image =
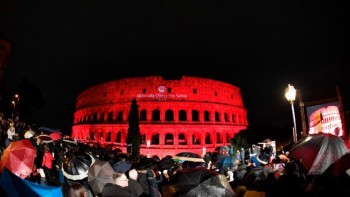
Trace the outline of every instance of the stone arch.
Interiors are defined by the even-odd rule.
[[[145,109],[140,111],[140,116],[139,120],[142,121],[147,121],[147,110]]]
[[[226,133],[226,143],[230,143],[231,142],[231,138],[229,134],[230,133]]]
[[[215,112],[215,122],[220,122],[221,121],[220,118],[220,113],[216,111]]]
[[[166,109],[165,116],[165,121],[174,121],[174,114],[173,110],[169,109],[167,111]]]
[[[156,109],[152,111],[152,121],[160,121],[160,110],[158,109]]]
[[[180,110],[179,113],[179,121],[187,121],[187,112],[184,110]]]
[[[235,123],[236,123],[236,115],[234,114],[232,114],[232,122]]]
[[[119,111],[117,115],[117,120],[118,122],[122,122],[124,120],[123,117],[123,111]]]
[[[105,117],[105,113],[103,112],[101,112],[99,118],[98,122],[104,122]]]
[[[112,134],[111,131],[108,131],[107,134],[106,138],[106,142],[111,142],[112,135],[111,137]]]
[[[225,122],[229,122],[229,117],[228,113],[225,112],[224,115]]]
[[[194,121],[198,122],[199,120],[199,114],[198,110],[194,110],[196,109],[192,110],[192,121]]]
[[[165,143],[164,141],[165,145],[173,145],[174,143],[174,137],[172,133],[166,133],[165,136]]]
[[[209,122],[210,120],[210,112],[207,110],[205,110],[204,113],[204,121],[205,121]]]
[[[200,145],[201,143],[201,139],[202,141],[200,133],[196,132],[194,133],[192,133],[192,144],[195,145]]]
[[[178,136],[178,144],[181,145],[187,145],[188,143],[187,142],[186,135],[183,133],[179,133]]]
[[[205,135],[205,144],[211,144],[212,142],[211,141],[211,137],[209,132],[206,132]]]
[[[96,112],[94,113],[93,113],[92,117],[91,122],[97,122],[98,121],[97,116],[98,118],[98,113]]]
[[[216,142],[217,144],[221,144],[222,142],[222,137],[220,133],[218,131],[216,134]]]
[[[91,140],[95,140],[95,135],[94,131],[91,130],[89,134],[89,139]]]
[[[159,145],[160,143],[160,137],[159,133],[155,133],[157,134],[153,134],[151,138],[151,144]]]
[[[112,111],[108,113],[108,116],[107,121],[109,122],[113,122],[113,111]]]
[[[121,143],[122,137],[122,132],[120,131],[118,131],[116,137],[115,142],[120,143]]]
[[[146,144],[146,134],[141,134],[141,144]]]

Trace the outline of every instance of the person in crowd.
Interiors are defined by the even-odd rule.
[[[110,183],[105,184],[105,185],[102,191],[102,197],[117,197],[115,196],[124,197],[137,197],[137,195],[131,191],[130,192],[129,184],[129,180],[125,174],[121,172],[114,172],[112,176],[113,180],[114,180],[114,184]]]
[[[291,162],[286,163],[280,177],[278,178],[276,183],[272,192],[275,192],[276,196],[278,195],[287,197],[290,196],[299,196],[303,193],[304,189],[304,182],[302,178],[297,175],[297,164],[293,161],[289,161]]]
[[[7,131],[7,138],[5,142],[5,148],[8,147],[13,140],[14,136],[17,136],[18,135],[15,130],[14,123],[15,122],[10,121],[10,123],[9,127]]]
[[[86,178],[88,177],[84,178],[80,180],[73,180],[66,178],[64,184],[62,184],[62,188],[63,190],[67,190],[67,187],[69,191],[69,189],[72,185],[77,184],[77,183],[82,185],[85,189],[86,195],[86,197],[95,197],[95,196],[92,191],[90,187],[88,182],[88,178]]]
[[[44,168],[38,168],[38,172],[39,172],[41,178],[40,179],[40,184],[43,185],[47,185],[47,183],[44,170],[42,169]]]
[[[64,192],[63,191],[64,197],[87,197],[87,193],[84,186],[82,184],[78,183],[72,183],[74,184],[70,185],[68,189]]]
[[[140,196],[149,196],[149,188],[148,183],[147,176],[146,174],[148,170],[146,169],[141,169],[137,170],[138,173],[137,180],[141,185],[144,191],[142,195]]]
[[[245,150],[242,146],[240,153],[240,160],[243,165],[245,162]]]
[[[45,151],[43,155],[42,166],[43,169],[45,173],[46,181],[48,185],[52,185],[53,183],[53,177],[52,173],[53,165],[53,161],[54,159],[51,151],[49,147],[50,146],[45,145],[44,150],[45,148]]]
[[[1,146],[0,146],[1,148],[5,147],[5,141],[7,137],[7,133],[6,135],[7,130],[6,127],[7,129],[6,124],[6,120],[5,120],[1,118],[0,121],[0,132]]]
[[[208,165],[207,169],[210,169],[212,164],[212,159],[211,152],[206,152],[205,157],[204,155],[204,160],[207,164]]]
[[[149,196],[152,197],[160,197],[161,195],[160,191],[159,190],[158,184],[163,181],[163,177],[161,173],[158,174],[158,177],[156,173],[153,169],[149,169],[147,173],[146,174],[148,182],[149,188]]]
[[[139,181],[138,183],[138,173],[136,169],[132,169],[128,171],[129,183],[128,188],[129,186],[130,191],[131,191],[137,196],[145,196],[143,187]]]

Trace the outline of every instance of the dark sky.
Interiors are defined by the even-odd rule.
[[[5,72],[3,93],[7,94],[16,89],[23,78],[40,89],[45,101],[45,106],[41,109],[35,109],[34,117],[42,125],[69,131],[72,124],[75,101],[76,97],[85,89],[106,81],[135,76],[158,75],[173,76],[188,75],[209,78],[226,82],[239,86],[248,112],[248,120],[251,125],[264,123],[278,125],[292,122],[291,108],[284,96],[284,90],[289,83],[301,91],[305,102],[337,96],[335,86],[339,85],[342,94],[349,92],[350,79],[346,70],[349,62],[349,7],[346,2],[322,1],[311,2],[299,1],[226,1],[181,0],[137,1],[107,0],[103,1],[91,0],[78,1],[74,0],[0,0],[0,37],[13,45]]]

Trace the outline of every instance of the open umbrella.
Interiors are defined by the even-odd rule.
[[[5,193],[6,191],[7,196],[16,197],[26,197],[30,196],[31,197],[63,197],[62,191],[62,187],[48,186],[40,185],[24,179],[22,179],[9,171],[5,167],[1,174],[0,183],[0,185]]]
[[[77,144],[77,142],[74,138],[68,137],[64,137],[62,141],[66,143],[73,144]]]
[[[57,130],[47,127],[42,126],[42,127],[37,128],[40,130],[38,131],[42,131],[48,133],[57,132]]]
[[[216,149],[220,152],[226,151],[226,152],[230,151],[230,147],[226,146],[221,146]]]
[[[262,186],[267,179],[268,177],[268,173],[264,173],[268,170],[263,168],[265,167],[259,166],[257,167],[250,167],[247,173],[246,171],[245,174],[242,180],[243,184],[247,186],[247,187],[255,190],[260,189],[261,189]]]
[[[24,138],[28,139],[34,136],[35,134],[36,133],[32,130],[29,130],[25,132],[24,137]]]
[[[74,155],[76,154],[67,155],[65,159],[63,161],[62,168],[62,172],[65,177],[71,180],[81,180],[88,177],[88,171],[90,167],[95,161],[95,159],[90,155],[86,153],[82,154]]]
[[[172,158],[171,156],[167,156],[161,159],[161,160],[157,162],[157,168],[162,171],[164,170],[168,170],[176,165],[176,163]]]
[[[177,154],[172,158],[175,161],[184,161],[201,162],[205,162],[203,158],[199,155],[195,153],[189,152],[181,152]]]
[[[183,161],[182,165],[181,163],[182,168],[201,168],[199,167],[207,168],[208,166],[209,165],[205,162],[199,162],[187,161]]]
[[[215,171],[208,170],[204,168],[195,168],[191,169],[185,169],[175,174],[169,185],[163,186],[162,191],[167,193],[163,196],[185,196],[192,197],[202,196],[221,197],[230,196],[230,197],[234,196],[234,192],[231,187],[224,175],[216,173]]]
[[[307,172],[308,174],[313,175],[319,175],[324,173],[329,167],[343,156],[349,152],[344,142],[340,137],[330,134],[322,133],[318,133],[320,134],[310,135],[303,139],[297,142],[292,148],[290,152],[290,157],[300,162]]]
[[[142,158],[137,162],[133,164],[132,163],[131,169],[143,170],[148,168],[152,168],[157,166],[157,161],[152,158],[142,157],[144,158]]]
[[[50,138],[51,137],[53,141],[61,139],[62,137],[61,133],[57,132],[54,132],[50,134]]]
[[[220,169],[223,168],[231,168],[239,164],[239,161],[236,156],[227,155],[223,157],[214,163],[215,166]]]
[[[50,135],[43,134],[41,134],[37,136],[34,138],[38,139],[44,143],[49,143],[53,141],[52,137],[48,136]]]
[[[1,159],[0,166],[0,170],[3,170],[4,168],[5,167],[13,173],[22,178],[26,178],[32,171],[32,168],[34,164],[34,160],[36,155],[36,150],[34,146],[32,145],[31,141],[27,139],[25,139],[18,141],[14,141],[5,149]]]
[[[348,153],[342,156],[342,157],[332,164],[330,166],[324,173],[326,174],[330,174],[336,176],[341,176],[343,174],[347,173],[348,176],[350,176],[350,153]]]
[[[124,160],[120,160],[122,161],[119,161],[115,163],[114,163],[112,168],[115,170],[113,171],[125,173],[126,171],[130,170],[132,164],[128,161]]]
[[[97,160],[91,165],[88,171],[88,182],[95,195],[100,196],[100,195],[102,192],[103,188],[106,183],[114,183],[113,178],[112,180],[112,175],[114,171],[112,167],[108,161],[103,161]]]

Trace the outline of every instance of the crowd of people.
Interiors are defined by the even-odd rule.
[[[268,146],[258,155],[252,156],[248,154],[241,156],[246,151],[243,149],[238,149],[234,152],[225,150],[212,153],[208,152],[203,157],[203,162],[189,164],[189,162],[183,161],[174,161],[170,155],[164,158],[153,156],[150,165],[140,167],[139,163],[148,157],[142,155],[137,157],[109,148],[95,146],[90,146],[83,144],[64,146],[61,140],[45,143],[37,139],[34,135],[26,139],[31,140],[37,151],[32,172],[26,179],[41,185],[54,186],[62,187],[63,196],[72,197],[91,197],[98,196],[102,197],[115,196],[149,197],[186,196],[175,191],[170,191],[169,187],[165,187],[180,173],[189,168],[202,168],[206,170],[212,171],[226,178],[228,185],[233,192],[232,196],[244,197],[259,196],[327,196],[331,195],[340,196],[350,196],[350,190],[348,186],[350,179],[345,173],[341,177],[325,176],[309,176],[303,169],[298,161],[295,161],[286,154],[281,154],[273,155],[270,147]],[[79,180],[72,180],[68,177],[64,176],[62,172],[62,164],[66,154],[72,151],[77,154],[84,153],[89,153],[98,160],[107,161],[115,172],[107,176],[112,177],[113,182],[105,184],[101,192],[94,191],[86,178]],[[24,132],[29,129],[39,133],[32,125],[28,126],[10,121],[1,120],[1,142],[2,152],[12,141],[25,139]],[[231,166],[217,165],[220,160],[228,155],[235,159]],[[171,165],[167,167],[162,167],[158,164],[165,160],[170,161]],[[214,191],[208,196],[217,196]]]

